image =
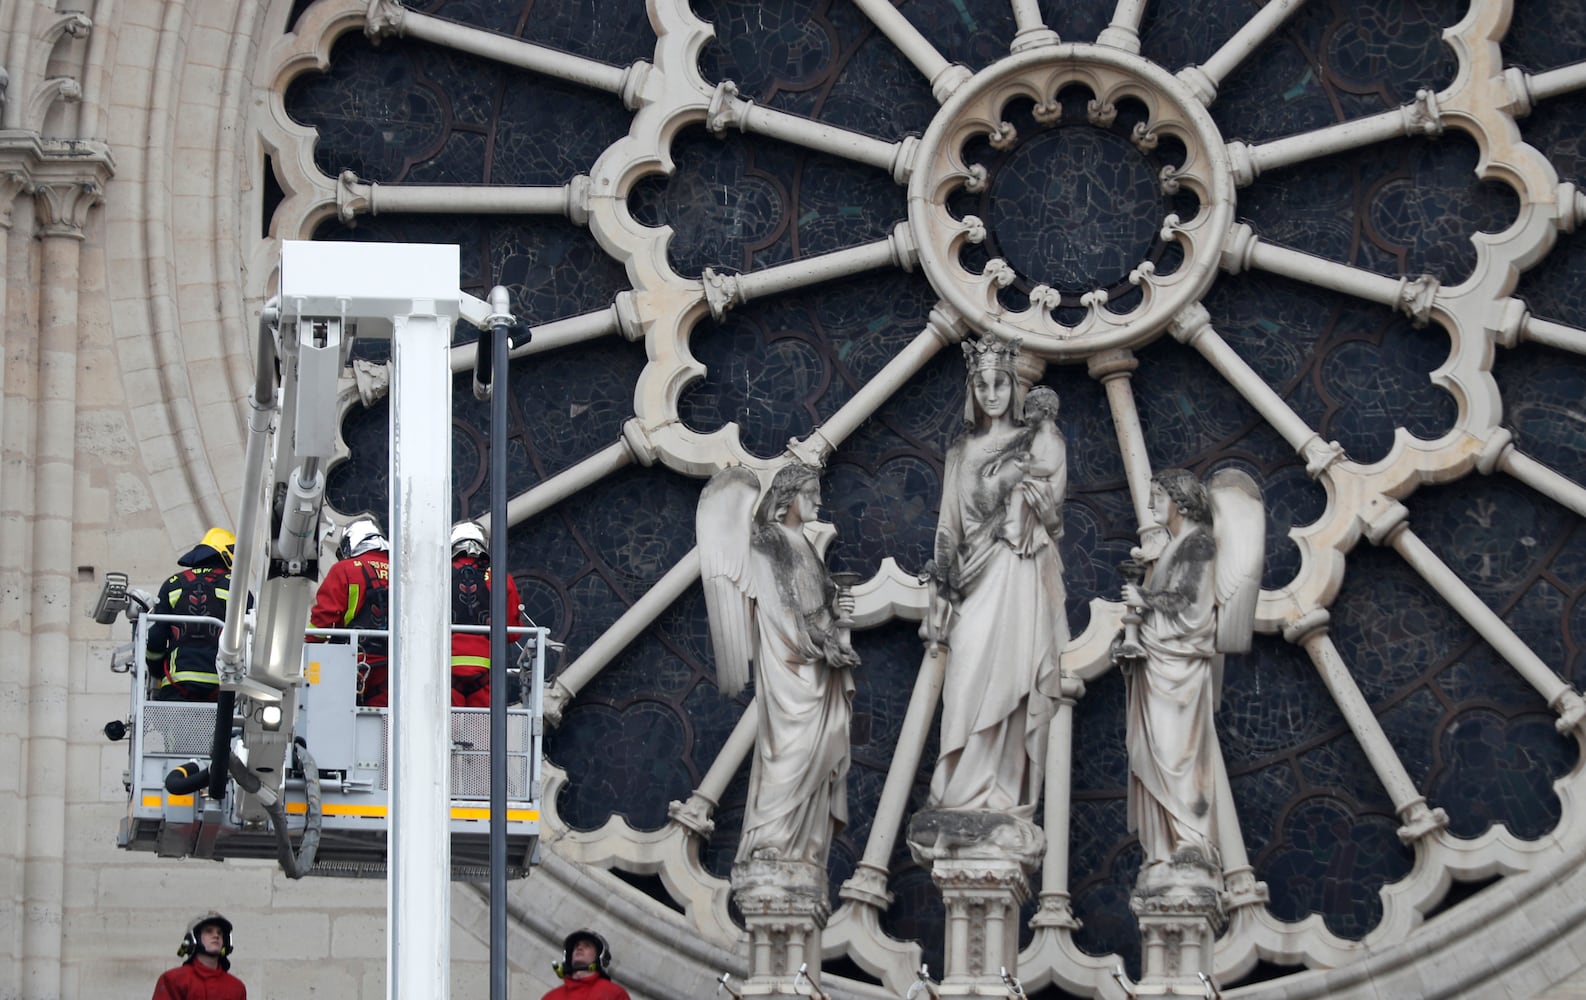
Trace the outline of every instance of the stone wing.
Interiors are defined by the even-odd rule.
[[[1250,649],[1264,561],[1265,536],[1264,505],[1259,487],[1250,475],[1239,469],[1225,468],[1214,473],[1208,483],[1217,551],[1214,574],[1218,610],[1216,648],[1221,653],[1243,653]]]
[[[731,698],[741,692],[748,682],[757,644],[755,555],[751,547],[753,511],[760,492],[759,480],[752,471],[737,465],[715,474],[703,489],[696,512],[696,528],[701,574],[720,693]]]

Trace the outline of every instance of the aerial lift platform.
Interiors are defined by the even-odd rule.
[[[129,769],[123,775],[129,796],[127,811],[118,829],[117,846],[167,857],[228,858],[277,858],[282,847],[270,823],[251,823],[241,813],[242,796],[229,794],[220,802],[209,801],[206,787],[180,787],[179,779],[207,767],[216,725],[216,704],[155,700],[141,653],[150,625],[161,620],[220,627],[220,621],[138,613],[131,645],[119,647],[112,668],[129,675],[132,690],[127,720],[123,725],[129,742]],[[316,771],[319,844],[306,874],[384,878],[391,810],[391,710],[356,706],[356,646],[345,642],[305,643],[303,653],[303,686],[289,727],[295,741],[301,738]],[[540,813],[541,712],[535,703],[541,697],[545,644],[544,630],[521,630],[521,688],[531,701],[508,708],[507,754],[507,874],[510,879],[526,876],[537,855]],[[483,881],[488,878],[490,750],[488,709],[452,708],[450,711],[450,795],[451,876],[455,880]],[[284,803],[293,850],[299,850],[315,803],[311,802],[305,755],[296,753],[285,771]],[[178,775],[178,792],[167,787],[167,778],[185,766],[189,770]],[[356,640],[357,632],[336,629],[336,638]],[[232,733],[240,736],[244,719],[232,719]]]
[[[116,651],[111,668],[130,675],[129,715],[105,728],[129,736],[128,807],[117,837],[120,847],[173,857],[278,858],[289,874],[407,878],[434,898],[429,871],[450,846],[450,878],[485,880],[491,873],[490,817],[504,805],[507,874],[521,878],[535,861],[539,840],[542,694],[547,632],[539,628],[508,629],[520,652],[512,678],[527,701],[506,707],[504,731],[505,796],[491,770],[491,710],[447,707],[449,684],[450,341],[453,321],[462,320],[506,344],[514,325],[505,288],[493,288],[488,302],[460,291],[457,246],[288,241],[283,244],[277,296],[264,306],[259,321],[231,589],[250,598],[229,601],[225,619],[186,619],[187,627],[215,629],[220,700],[214,704],[158,701],[142,655],[150,625],[182,617],[158,614],[152,598],[111,573],[91,616],[107,626],[123,614],[134,623],[132,642]],[[357,706],[357,631],[305,629],[320,575],[326,475],[337,454],[338,400],[353,344],[359,337],[391,341],[391,621],[392,709]],[[508,656],[499,654],[493,683],[505,689]],[[505,569],[504,523],[492,553]],[[476,373],[476,395],[489,396],[489,376]],[[408,849],[394,850],[400,830]]]
[[[155,700],[141,662],[154,602],[110,574],[91,617],[108,626],[124,613],[136,621],[133,640],[114,661],[132,678],[130,716],[105,727],[133,737],[120,846],[182,857],[276,857],[290,878],[316,874],[385,877],[387,888],[387,996],[448,1000],[451,878],[489,880],[492,997],[506,997],[507,876],[526,874],[538,854],[541,705],[546,631],[527,629],[526,707],[507,706],[506,587],[491,588],[491,708],[450,709],[448,610],[450,599],[452,331],[458,319],[480,330],[473,393],[491,401],[491,562],[506,572],[506,392],[491,387],[506,380],[514,334],[529,334],[510,314],[508,289],[493,287],[487,302],[460,291],[460,248],[455,245],[283,241],[277,294],[260,312],[232,573],[225,620],[194,623],[218,628],[216,704],[180,704]],[[325,642],[305,643],[305,627],[318,585],[327,471],[337,456],[338,397],[355,338],[389,338],[391,407],[389,484],[391,709],[356,706],[356,635],[327,629]]]

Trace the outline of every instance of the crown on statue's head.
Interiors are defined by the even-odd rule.
[[[979,371],[992,370],[1001,370],[1013,375],[1021,344],[1018,340],[1005,340],[993,337],[966,340],[961,344],[968,370],[971,375]]]

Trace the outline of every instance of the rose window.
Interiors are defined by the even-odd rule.
[[[1581,236],[1586,25],[1544,5],[1358,2],[1064,3],[1029,0],[597,0],[396,4],[324,0],[300,6],[274,51],[273,119],[260,139],[270,163],[270,237],[459,243],[466,291],[504,284],[536,332],[511,369],[511,567],[532,617],[566,647],[550,692],[548,851],[603,871],[601,884],[722,950],[739,940],[727,884],[747,785],[745,705],[716,692],[692,524],[703,480],[733,463],[766,472],[793,456],[822,466],[832,568],[861,575],[850,824],[833,847],[825,967],[860,995],[900,994],[922,961],[941,968],[942,903],[903,843],[900,826],[923,802],[937,741],[914,696],[922,653],[918,632],[945,454],[963,419],[962,339],[989,334],[1020,339],[1026,376],[1059,392],[1070,465],[1063,540],[1072,699],[1058,719],[1072,752],[1046,783],[1048,852],[1022,923],[1020,975],[1033,996],[1104,995],[1119,964],[1137,972],[1140,940],[1126,901],[1141,855],[1126,827],[1123,686],[1107,655],[1121,618],[1119,564],[1140,541],[1143,477],[1160,468],[1242,468],[1263,484],[1269,536],[1254,651],[1228,660],[1217,724],[1244,857],[1224,857],[1233,914],[1215,962],[1225,988],[1369,961],[1492,899],[1480,889],[1586,847],[1580,748],[1586,678],[1586,375]],[[330,493],[340,513],[386,507],[382,352],[359,348]],[[466,391],[473,338],[458,332],[453,453],[457,517],[484,513],[487,410]]]

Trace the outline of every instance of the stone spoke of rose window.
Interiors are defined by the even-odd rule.
[[[931,313],[923,329],[826,421],[812,430],[806,437],[790,442],[789,453],[806,464],[821,468],[836,449],[915,375],[943,348],[961,342],[965,332],[964,323],[947,307],[940,303]]]
[[[367,15],[366,32],[372,39],[393,36],[429,43],[619,96],[630,110],[637,108],[645,79],[653,67],[647,62],[639,61],[627,67],[618,67],[537,44],[411,10],[395,0],[375,0]]]
[[[1586,701],[1547,664],[1489,607],[1470,588],[1408,525],[1409,510],[1400,502],[1379,496],[1362,513],[1366,536],[1372,543],[1392,548],[1535,690],[1558,715],[1555,725],[1559,732],[1567,734],[1586,725]]]
[[[643,325],[637,310],[635,294],[630,291],[616,293],[612,306],[534,326],[527,342],[513,346],[508,358],[514,360],[574,345],[619,333],[630,341],[637,341],[643,338]],[[472,370],[475,365],[477,344],[465,343],[453,346],[450,358],[451,368],[454,373]]]
[[[1343,450],[1337,442],[1327,442],[1296,413],[1237,353],[1211,325],[1209,315],[1203,306],[1195,304],[1183,311],[1169,329],[1175,339],[1194,348],[1206,358],[1219,373],[1306,462],[1307,474],[1316,479],[1331,465],[1343,457]],[[1137,507],[1142,498],[1136,497]]]
[[[686,801],[674,801],[669,804],[668,815],[674,823],[698,836],[707,841],[715,829],[713,815],[732,779],[739,771],[752,749],[758,725],[759,712],[752,697],[731,733],[699,785]]]
[[[1404,844],[1413,844],[1448,825],[1444,810],[1430,808],[1394,749],[1381,724],[1329,634],[1330,614],[1317,608],[1284,627],[1284,638],[1304,648],[1345,721],[1365,754],[1372,769],[1387,792],[1402,823],[1397,835]]]
[[[1244,187],[1267,172],[1403,136],[1439,137],[1447,125],[1461,120],[1450,114],[1447,107],[1461,103],[1459,94],[1452,89],[1440,95],[1422,88],[1411,101],[1395,109],[1258,144],[1229,142],[1228,151],[1238,185]],[[1534,103],[1586,87],[1586,61],[1529,76],[1514,67],[1505,71],[1503,86],[1475,95],[1485,104],[1496,98],[1516,115],[1526,114]]]
[[[855,5],[894,45],[916,68],[930,84],[933,94],[939,102],[943,102],[973,74],[967,67],[949,62],[921,32],[888,0],[854,0]]]
[[[1503,471],[1531,488],[1581,516],[1586,518],[1586,488],[1515,448],[1513,433],[1505,428],[1497,428],[1487,438],[1477,461],[1477,470],[1484,474]]]
[[[1415,277],[1388,277],[1351,265],[1335,262],[1301,251],[1262,240],[1248,224],[1236,223],[1230,230],[1223,253],[1222,266],[1225,271],[1236,274],[1246,270],[1255,269],[1339,292],[1396,309],[1408,316],[1415,325],[1424,326],[1430,319],[1440,284],[1436,276],[1425,274]]]
[[[1519,69],[1511,69],[1506,73],[1512,84],[1517,82],[1522,86],[1529,103],[1549,99],[1586,87],[1586,60],[1535,74],[1523,74]]]
[[[1509,299],[1504,305],[1504,315],[1494,332],[1496,342],[1503,347],[1515,347],[1521,339],[1556,349],[1586,355],[1586,330],[1539,318],[1531,314],[1521,299]],[[1586,194],[1577,194],[1577,215],[1586,215]]]
[[[428,184],[382,184],[364,181],[351,171],[343,171],[337,179],[337,210],[341,222],[352,224],[358,215],[404,214],[558,215],[580,225],[587,224],[590,180],[586,175],[577,175],[564,185],[528,186]]]
[[[694,547],[686,554],[590,645],[586,651],[548,682],[544,710],[546,719],[553,724],[559,724],[563,710],[591,680],[597,676],[619,653],[642,634],[701,577],[699,549]]]
[[[807,288],[826,282],[838,281],[867,271],[889,266],[912,270],[916,257],[913,241],[907,226],[901,223],[889,237],[826,254],[806,257],[747,273],[733,274],[706,267],[702,275],[702,293],[715,319],[721,321],[730,309],[754,300]]]
[[[1237,141],[1229,143],[1227,148],[1237,184],[1241,187],[1249,186],[1257,177],[1274,170],[1356,149],[1370,144],[1404,136],[1439,136],[1445,130],[1437,98],[1430,90],[1418,90],[1414,100],[1398,108],[1255,145]]]
[[[1035,47],[1058,44],[1060,39],[1057,33],[1045,25],[1040,10],[1038,0],[1011,0],[1016,30],[1011,46],[1011,51],[1016,53]]]
[[[798,115],[756,105],[753,101],[739,96],[736,83],[724,81],[713,90],[705,124],[714,135],[723,136],[729,128],[784,142],[887,171],[900,184],[906,182],[912,154],[919,141],[911,137],[895,142],[883,140]]]
[[[1142,21],[1146,5],[1146,0],[1118,0],[1109,26],[1100,33],[1097,39],[1099,44],[1117,48],[1130,53],[1138,53],[1140,48],[1139,28]]]
[[[1211,105],[1216,98],[1218,87],[1244,60],[1281,27],[1284,21],[1302,6],[1306,0],[1271,0],[1263,6],[1219,49],[1201,65],[1186,67],[1178,73],[1179,79],[1185,83],[1204,104]]]

